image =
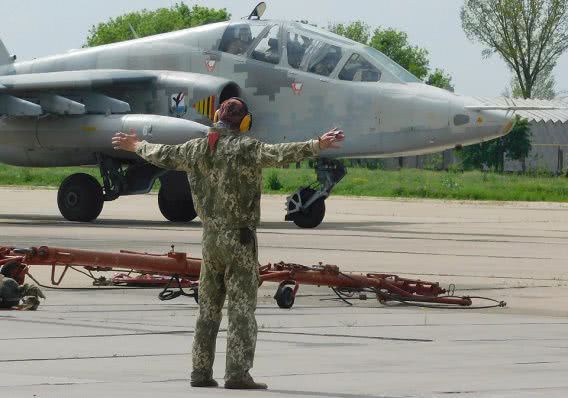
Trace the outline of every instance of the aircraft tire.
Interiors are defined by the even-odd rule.
[[[297,226],[301,228],[308,229],[315,228],[321,224],[325,216],[326,209],[324,200],[325,199],[321,198],[316,201],[308,208],[301,212],[295,213],[291,219]],[[315,192],[312,188],[306,188],[300,193],[302,202],[306,202]]]
[[[197,217],[192,198],[190,193],[186,198],[167,199],[166,188],[162,186],[159,191],[158,198],[159,209],[163,216],[168,220],[172,222],[189,222],[193,220]]]
[[[292,287],[288,286],[283,286],[285,287],[279,288],[275,296],[276,301],[278,306],[283,309],[289,309],[293,307],[295,299],[294,290]]]
[[[70,221],[85,222],[90,222],[95,220],[100,214],[103,208],[104,202],[103,190],[100,184],[93,176],[82,173],[77,173],[66,178],[61,185],[58,192],[57,200],[59,209],[64,218]]]

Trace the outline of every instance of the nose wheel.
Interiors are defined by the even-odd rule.
[[[325,200],[330,195],[333,188],[346,174],[346,169],[340,161],[331,159],[320,159],[316,166],[316,170],[318,181],[311,186],[301,188],[296,192],[287,198],[287,212],[285,220],[294,222],[299,228],[314,228],[320,225],[325,216],[326,209],[325,204]]]
[[[321,224],[325,216],[325,201],[323,197],[319,197],[308,206],[304,205],[312,198],[316,195],[316,190],[311,188],[304,188],[294,194],[289,198],[288,205],[288,212],[291,212],[296,209],[300,209],[298,211],[294,211],[286,220],[293,221],[299,228],[314,228]]]

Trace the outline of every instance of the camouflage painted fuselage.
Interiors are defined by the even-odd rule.
[[[506,134],[510,129],[511,116],[503,111],[474,111],[465,109],[464,105],[478,105],[476,100],[417,82],[405,81],[375,59],[368,58],[382,73],[378,82],[346,81],[337,78],[341,68],[353,54],[366,52],[365,46],[311,28],[306,32],[301,24],[272,21],[239,21],[244,23],[279,26],[280,62],[275,64],[252,59],[251,54],[235,55],[219,50],[220,41],[230,23],[221,23],[110,45],[70,52],[66,54],[0,66],[0,88],[19,87],[18,75],[41,75],[37,85],[21,90],[19,96],[33,102],[38,91],[53,79],[53,72],[84,71],[89,80],[93,71],[109,70],[108,84],[81,86],[82,92],[93,91],[121,100],[130,105],[130,113],[182,118],[210,126],[213,111],[224,97],[239,95],[245,99],[254,115],[252,136],[268,143],[304,141],[332,127],[341,127],[348,136],[340,151],[323,152],[321,156],[344,157],[385,157],[426,153],[487,140]],[[60,115],[47,113],[41,118],[0,116],[0,161],[14,164],[48,166],[96,163],[95,153],[107,153],[113,156],[109,139],[113,126],[98,135],[97,126],[116,115]],[[337,68],[326,77],[300,69],[291,68],[286,55],[286,34],[292,31],[341,47],[343,56]],[[159,76],[149,83],[137,85],[123,77],[113,82],[114,71],[138,71]],[[180,142],[203,135],[203,128],[188,133],[153,137],[153,142]],[[52,93],[73,97],[69,87],[59,94],[56,79]],[[57,142],[68,143],[73,140],[73,148]],[[91,136],[81,142],[81,134]]]

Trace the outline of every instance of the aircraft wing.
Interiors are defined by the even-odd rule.
[[[86,70],[13,75],[0,76],[0,114],[15,117],[37,116],[45,114],[73,115],[90,114],[119,114],[131,112],[131,105],[128,100],[134,90],[138,96],[142,91],[149,91],[159,89],[174,93],[185,91],[197,102],[206,98],[219,97],[222,90],[232,82],[225,79],[193,73],[162,71],[135,71],[111,69],[107,70]]]
[[[158,77],[155,73],[119,70],[85,70],[81,71],[57,72],[4,76],[0,76],[0,114],[11,116],[38,116],[45,113],[60,114],[113,113],[125,113],[130,112],[130,106],[127,102],[99,93],[108,89],[115,90],[120,87],[148,85],[155,81]]]

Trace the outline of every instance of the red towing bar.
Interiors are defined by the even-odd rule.
[[[407,303],[427,303],[466,307],[473,305],[470,297],[453,297],[453,289],[446,290],[440,287],[439,283],[403,278],[396,275],[375,273],[363,274],[341,272],[338,266],[321,264],[310,266],[280,262],[259,267],[261,283],[268,282],[280,283],[275,298],[281,308],[291,308],[300,285],[310,285],[331,287],[341,300],[347,301],[357,293],[362,297],[372,293],[381,302],[395,301]],[[170,277],[177,280],[181,290],[180,279],[192,282],[199,280],[201,259],[190,257],[185,253],[171,252],[164,254],[154,254],[123,251],[118,253],[40,246],[24,249],[10,247],[0,247],[0,261],[1,271],[4,275],[15,279],[22,285],[31,267],[44,266],[51,266],[51,283],[59,286],[69,268],[81,267],[88,271],[134,271],[145,274],[152,274]],[[192,287],[197,295],[198,284],[194,283]],[[58,277],[56,270],[62,268]]]

